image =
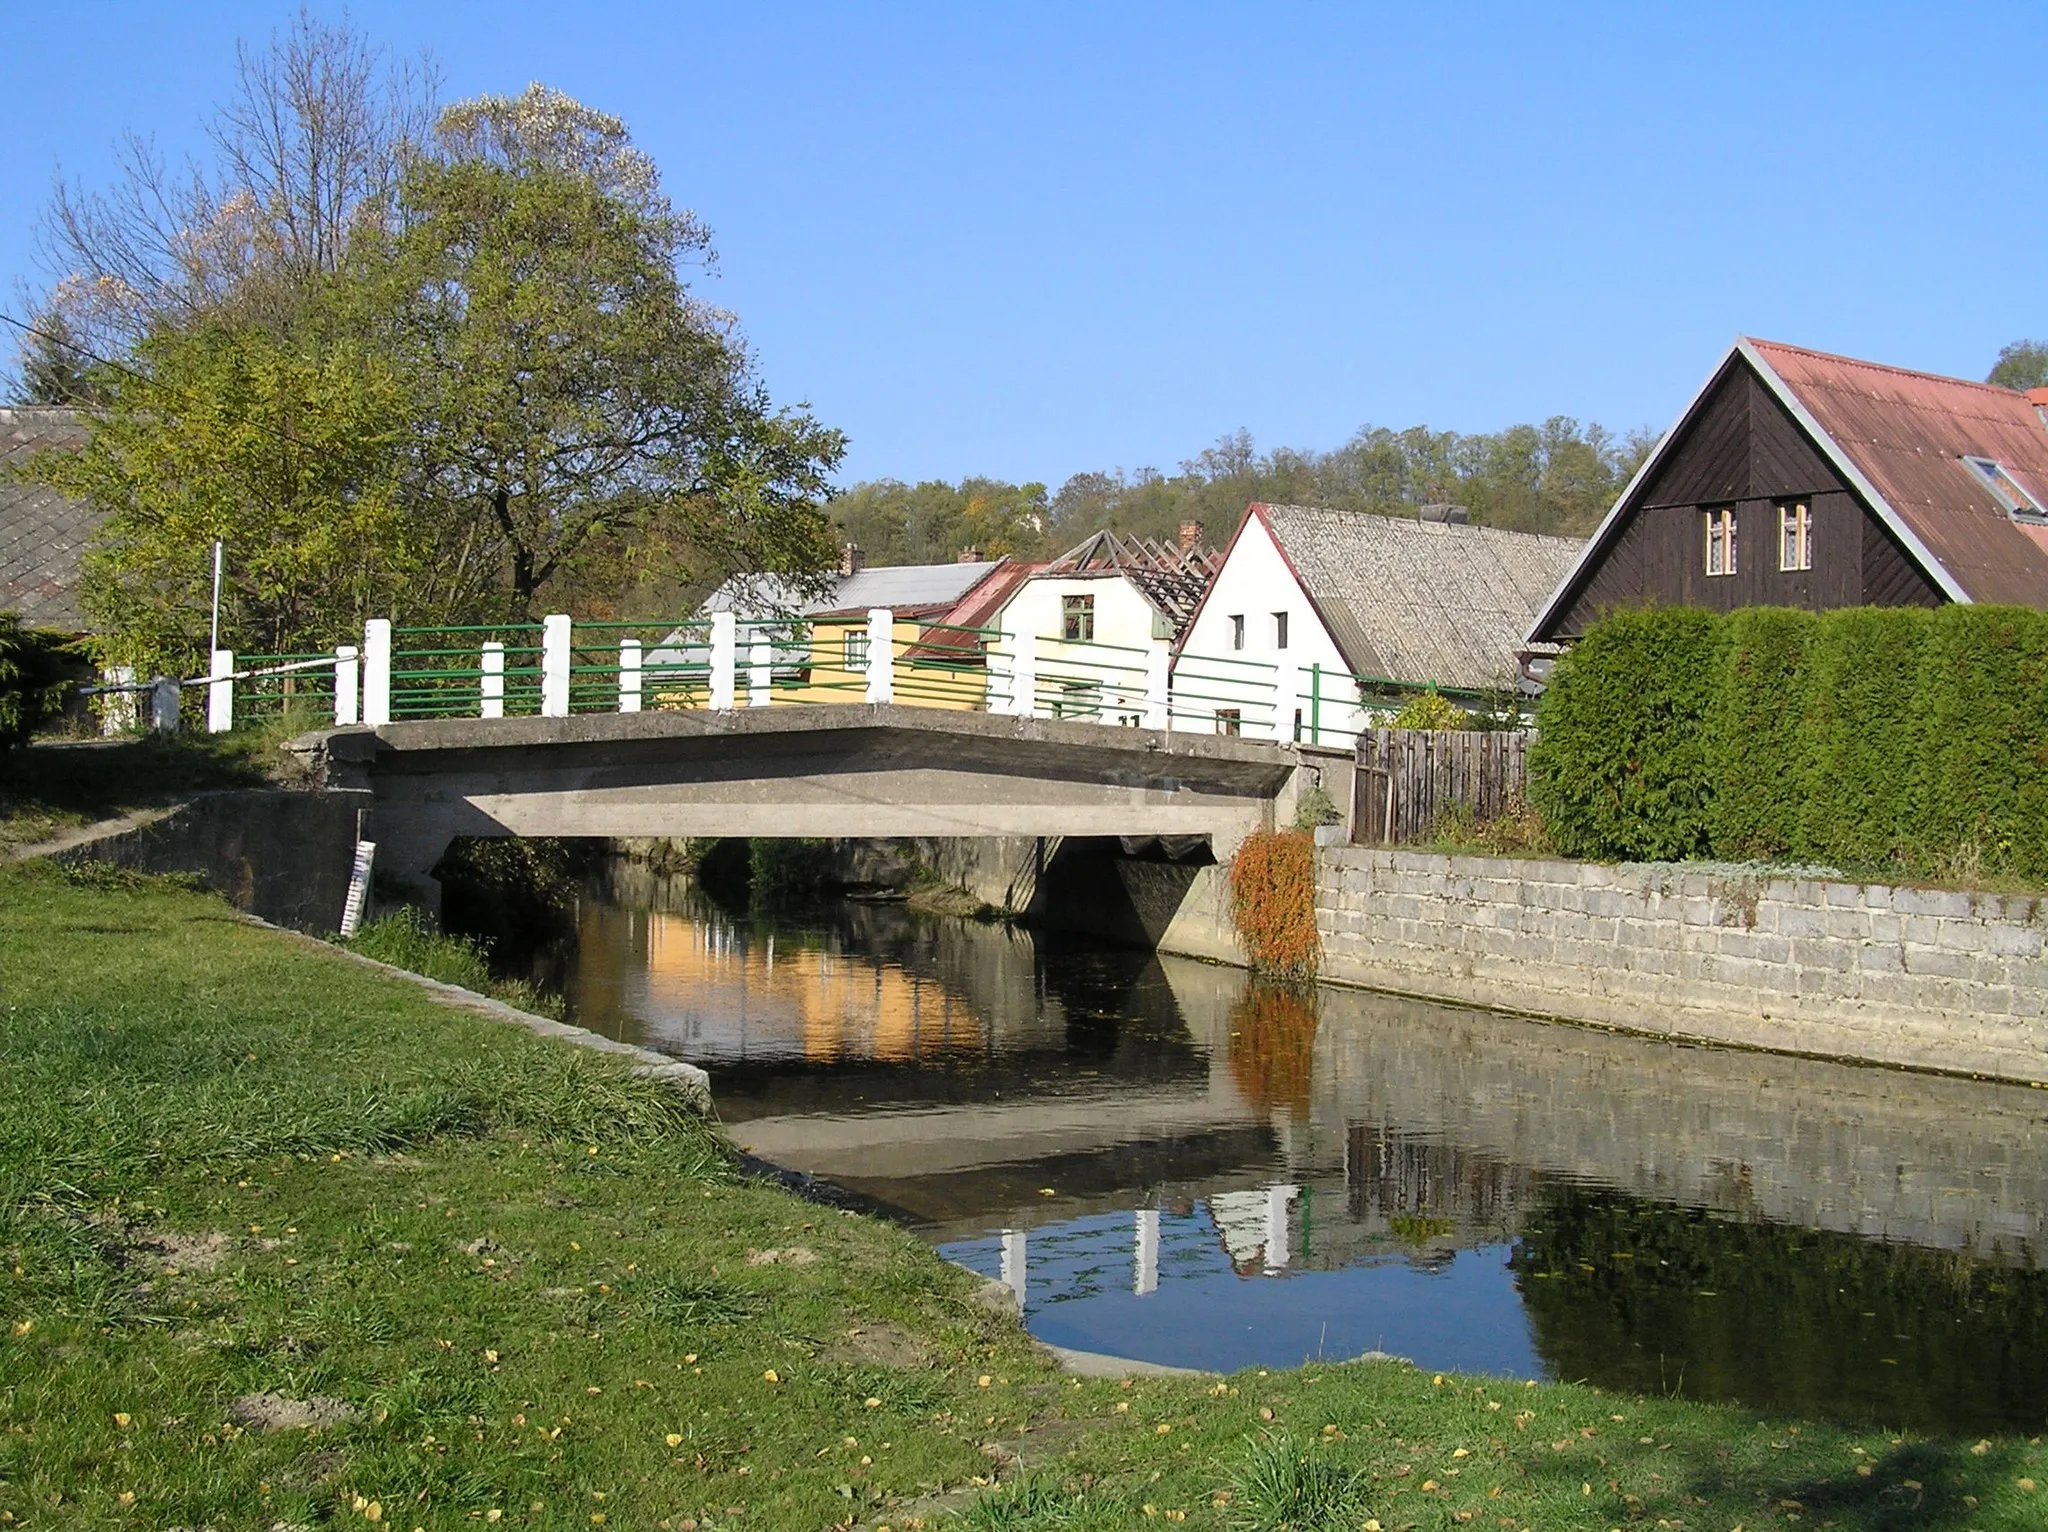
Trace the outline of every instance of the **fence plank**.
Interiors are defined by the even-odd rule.
[[[1360,732],[1357,744],[1352,823],[1355,844],[1409,844],[1431,840],[1443,815],[1462,807],[1482,822],[1506,812],[1521,798],[1526,786],[1526,733],[1519,732],[1433,731],[1377,727]]]

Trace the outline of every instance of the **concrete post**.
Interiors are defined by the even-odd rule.
[[[1011,701],[1009,711],[1020,717],[1033,717],[1036,711],[1036,657],[1037,643],[1035,633],[1022,632],[1016,635],[1012,664]]]
[[[1154,640],[1149,647],[1146,660],[1144,726],[1149,729],[1170,730],[1170,644],[1164,640]]]
[[[482,644],[480,659],[480,717],[489,719],[504,717],[505,667],[505,645],[499,641],[487,641]]]
[[[362,658],[362,722],[371,727],[380,727],[391,722],[391,681],[392,623],[387,619],[371,619],[366,622]]]
[[[542,717],[569,717],[572,653],[572,620],[567,614],[548,614],[543,621],[542,686]]]
[[[151,732],[162,735],[175,735],[180,727],[182,704],[182,686],[176,678],[157,675],[151,682],[149,692],[149,714]]]
[[[111,691],[101,698],[101,731],[103,736],[115,737],[136,726],[139,715],[135,691]],[[113,687],[133,687],[135,683],[134,666],[113,666],[102,669],[101,684]]]
[[[358,646],[340,644],[335,651],[334,682],[334,721],[337,726],[349,726],[357,724],[361,718],[359,686],[360,661]]]
[[[1001,1280],[1013,1291],[1020,1313],[1024,1308],[1027,1299],[1028,1281],[1028,1234],[1021,1230],[1005,1230],[1002,1236],[1001,1257]]]
[[[868,643],[866,700],[869,704],[886,705],[893,702],[893,613],[890,609],[874,608],[868,612]]]
[[[623,713],[636,713],[642,710],[642,645],[638,639],[623,639],[620,644],[619,659],[619,683],[618,712]]]
[[[731,711],[736,704],[737,640],[737,618],[734,612],[728,610],[713,613],[711,622],[710,673],[710,707],[717,711]]]
[[[757,634],[750,646],[748,657],[748,707],[764,707],[771,704],[773,691],[772,648],[768,641]]]
[[[232,651],[215,649],[211,651],[210,678],[208,689],[208,733],[223,733],[231,731],[233,726],[234,656]]]

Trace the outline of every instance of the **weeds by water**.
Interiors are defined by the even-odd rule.
[[[521,1009],[559,1018],[563,1010],[560,997],[522,980],[496,978],[482,947],[476,940],[438,930],[422,912],[411,906],[401,906],[366,924],[356,935],[341,942],[351,950],[423,976],[493,996]]]

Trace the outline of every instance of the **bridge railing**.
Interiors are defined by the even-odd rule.
[[[209,728],[232,728],[238,707],[245,718],[290,713],[346,724],[434,718],[527,716],[868,702],[1268,738],[1346,742],[1375,719],[1361,709],[1358,677],[1235,655],[1175,654],[1163,639],[1141,647],[934,622],[877,610],[808,618],[741,618],[728,611],[676,621],[575,621],[559,613],[529,624],[400,627],[380,618],[367,623],[361,640],[321,654],[214,656],[209,679]]]

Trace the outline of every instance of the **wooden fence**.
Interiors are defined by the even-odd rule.
[[[1488,820],[1515,806],[1525,790],[1527,733],[1516,731],[1430,731],[1380,727],[1363,731],[1358,738],[1351,837],[1356,844],[1397,845],[1431,840],[1441,816],[1456,808],[1466,809],[1476,821]]]

